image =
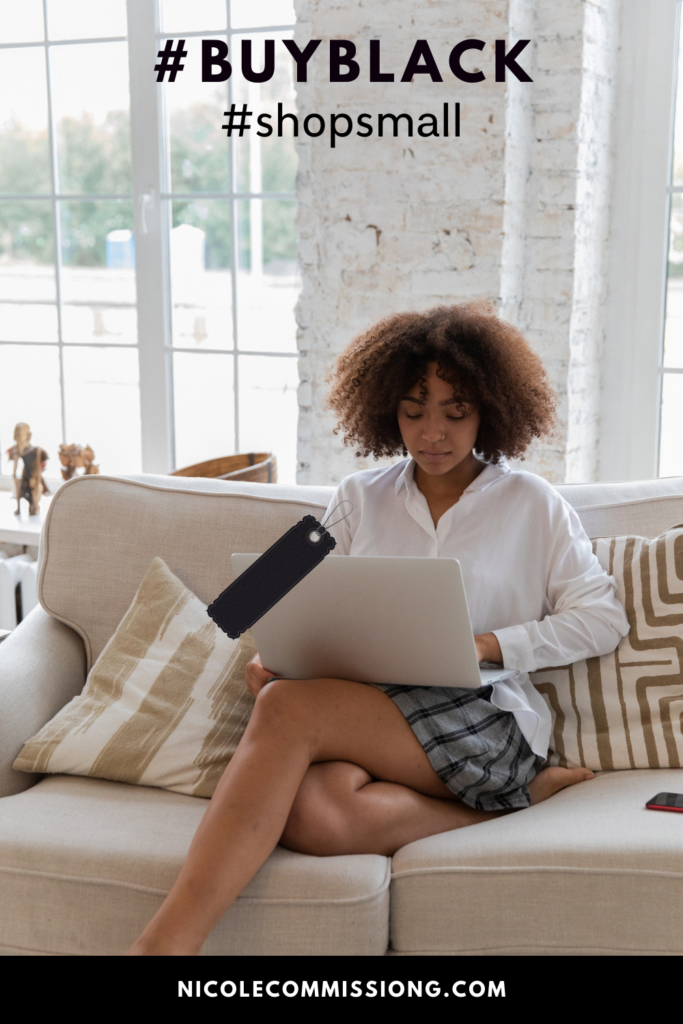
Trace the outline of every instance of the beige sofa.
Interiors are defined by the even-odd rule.
[[[22,743],[83,688],[86,672],[118,624],[153,556],[160,555],[194,592],[208,603],[230,580],[232,551],[262,551],[303,514],[323,509],[332,491],[328,488],[227,483],[167,477],[114,478],[88,477],[66,483],[53,499],[41,547],[40,604],[0,647],[0,950],[8,954],[119,954],[154,913],[175,878],[207,802],[155,789],[72,776],[33,777],[13,771],[11,764]],[[491,822],[412,843],[390,860],[381,856],[307,857],[278,848],[206,941],[204,953],[226,955],[608,954],[683,954],[683,816],[645,811],[645,800],[661,790],[683,791],[681,769],[605,773],[540,805]],[[683,521],[683,479],[562,487],[593,537],[635,532],[651,536]]]

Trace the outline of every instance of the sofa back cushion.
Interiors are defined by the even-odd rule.
[[[169,568],[206,606],[235,578],[230,560],[233,552],[262,552],[305,514],[321,515],[333,492],[332,488],[295,487],[168,477],[116,478],[89,476],[73,480],[59,488],[49,509],[41,542],[38,590],[41,604],[50,613],[77,631],[84,638],[89,670],[120,623],[154,557],[159,556]]]
[[[41,540],[38,592],[42,607],[82,635],[90,669],[128,608],[150,562],[157,555],[206,604],[215,598],[233,579],[230,555],[236,551],[261,553],[305,514],[319,515],[331,500],[333,488],[225,482],[207,479],[154,476],[122,478],[91,476],[74,479],[60,488],[52,501]],[[562,485],[558,489],[577,510],[588,533],[592,538],[631,533],[652,537],[683,521],[683,478],[612,484]]]
[[[576,510],[589,537],[593,538],[632,535],[653,538],[683,521],[683,478],[677,477],[619,483],[607,482],[602,483],[558,485],[557,489]]]

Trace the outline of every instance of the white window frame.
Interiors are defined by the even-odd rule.
[[[669,205],[680,0],[640,0],[621,4],[621,41],[618,70],[610,244],[609,288],[606,315],[606,336],[604,349],[600,459],[601,480],[630,480],[654,478],[658,473],[662,378],[662,362],[669,236]]]
[[[158,3],[154,0],[127,0],[130,90],[131,100],[131,156],[136,248],[136,281],[140,370],[140,393],[142,464],[143,472],[164,474],[174,467],[173,400],[170,311],[170,273],[168,251],[168,226],[165,219],[165,205],[160,198],[167,190],[169,175],[164,158],[164,131],[163,90],[156,82],[152,70],[157,60],[159,22]]]

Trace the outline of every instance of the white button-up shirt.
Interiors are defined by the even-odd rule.
[[[414,460],[409,459],[389,468],[364,470],[343,479],[330,503],[327,515],[344,499],[352,501],[353,511],[329,530],[338,543],[332,554],[360,556],[378,555],[458,558],[461,566],[474,634],[496,633],[507,669],[515,670],[511,676],[493,684],[492,704],[513,713],[534,754],[547,755],[551,728],[550,711],[529,680],[528,672],[609,653],[629,630],[625,610],[616,597],[616,582],[600,566],[577,514],[551,485],[537,475],[500,465],[488,465],[435,526],[426,500],[414,481]],[[332,523],[349,510],[343,505],[331,518]]]

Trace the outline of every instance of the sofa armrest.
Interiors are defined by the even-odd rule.
[[[84,687],[86,675],[86,660],[83,642],[78,634],[37,606],[0,646],[0,798],[25,790],[37,782],[40,776],[13,770],[12,764],[25,741],[33,735]]]

